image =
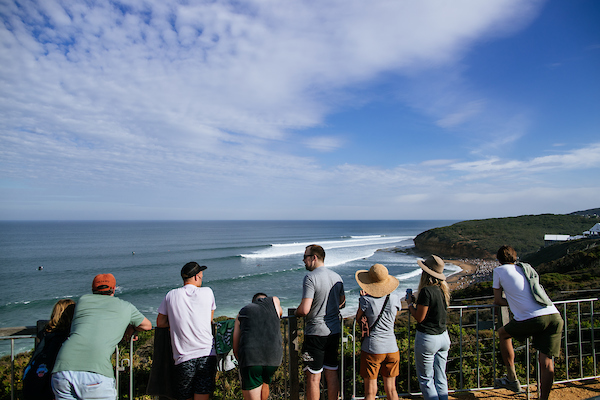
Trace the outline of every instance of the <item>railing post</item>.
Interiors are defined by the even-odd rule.
[[[129,354],[130,364],[129,362],[130,382],[129,399],[133,400],[134,398],[134,369],[133,364],[134,358],[133,360],[134,350],[134,339],[136,335],[135,331],[134,333],[130,338],[130,356]]]
[[[290,382],[290,400],[299,400],[299,395],[300,387],[299,383],[298,366],[299,365],[298,358],[298,327],[297,318],[295,315],[296,308],[288,308],[288,334],[289,340],[288,344],[289,356],[289,371],[288,371]]]
[[[569,361],[568,340],[568,322],[566,308],[567,310],[567,303],[564,303],[563,306],[564,324],[565,346],[565,363],[566,375],[566,379],[569,380]]]
[[[408,347],[407,352],[408,356],[407,361],[408,366],[407,369],[407,387],[408,393],[411,393],[411,350],[412,346],[411,345],[411,314],[409,310],[408,315],[408,320],[407,318],[408,324],[407,332],[408,334]]]
[[[344,373],[345,369],[344,360],[344,343],[348,343],[349,337],[344,336],[344,323],[343,325],[344,320],[341,314],[339,318],[340,320],[341,331],[340,336],[340,367],[338,373],[338,377],[340,381],[339,383],[340,387],[340,395],[338,398],[344,399]],[[353,351],[354,353],[354,348]]]
[[[590,309],[591,331],[591,339],[592,345],[591,347],[593,355],[594,371],[594,375],[597,375],[596,356],[595,344],[594,325],[594,300],[591,300],[590,305]]]
[[[120,356],[119,351],[118,344],[116,345],[115,354],[115,387],[117,395],[117,399],[118,398],[120,397],[119,392],[119,377],[120,367],[119,360]]]
[[[476,308],[476,345],[477,367],[477,388],[481,388],[480,364],[480,352],[479,347],[480,349],[479,342],[480,344],[479,335],[479,308]]]
[[[497,373],[496,366],[497,368],[496,355],[496,306],[492,306],[492,334],[492,350],[493,348],[492,355],[493,375],[493,379],[492,383],[495,383],[495,379],[497,378]]]
[[[11,339],[11,380],[10,378],[11,386],[11,400],[15,400],[14,391],[14,364],[15,357],[14,350],[14,339]]]
[[[581,304],[579,301],[577,304],[577,312],[578,328],[579,326],[578,333],[578,338],[579,356],[579,360],[580,378],[583,378],[584,374],[583,369],[583,348],[582,339],[581,318]]]
[[[463,308],[460,308],[459,327],[460,331],[459,332],[459,355],[460,363],[461,367],[459,372],[460,382],[460,390],[464,389],[464,382],[463,377],[464,379],[463,370],[463,336],[463,331],[462,327],[463,323]]]

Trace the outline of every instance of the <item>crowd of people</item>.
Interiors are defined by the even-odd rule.
[[[461,277],[456,283],[455,286],[456,289],[461,289],[465,288],[474,283],[483,282],[487,282],[492,281],[492,276],[494,268],[499,265],[497,261],[488,260],[480,259],[468,259],[462,258],[457,260],[457,261],[472,265],[476,267],[475,271],[471,274],[466,276]]]
[[[117,343],[138,331],[152,330],[152,323],[130,303],[114,297],[116,281],[112,274],[99,274],[92,281],[92,293],[81,297],[76,304],[71,300],[60,300],[53,309],[50,322],[41,335],[42,342],[34,354],[24,373],[24,399],[47,399],[68,400],[98,399],[115,400],[117,396],[111,358]],[[552,386],[554,373],[553,358],[559,354],[563,322],[557,310],[540,285],[537,273],[527,264],[517,263],[516,251],[508,246],[502,246],[496,255],[501,264],[479,261],[476,279],[492,276],[495,304],[509,306],[515,318],[499,330],[500,350],[508,373],[495,381],[496,386],[520,392],[521,387],[515,372],[512,337],[521,338],[533,336],[533,346],[540,351],[539,361],[541,370],[540,399],[547,399]],[[168,292],[159,307],[156,328],[167,331],[173,365],[172,376],[177,400],[207,400],[215,390],[217,363],[212,326],[216,304],[212,289],[202,285],[206,266],[190,261],[181,268],[182,286]],[[316,400],[321,397],[321,379],[323,374],[328,400],[337,400],[340,395],[339,375],[340,313],[346,302],[342,277],[325,266],[325,250],[319,245],[306,246],[303,260],[307,273],[304,277],[302,299],[294,314],[304,319],[304,339],[301,350],[306,383],[305,399]],[[382,264],[375,264],[368,270],[358,270],[354,276],[361,289],[356,319],[361,325],[360,375],[364,378],[365,400],[375,399],[377,395],[377,378],[381,375],[387,400],[397,400],[396,378],[399,374],[399,351],[394,330],[395,319],[402,306],[400,293],[395,293],[399,283]],[[417,263],[422,271],[417,296],[407,291],[408,310],[417,323],[414,350],[417,377],[424,398],[446,400],[448,396],[446,365],[451,344],[446,326],[450,292],[444,273],[444,261],[435,254]],[[281,364],[283,355],[280,322],[283,310],[278,298],[259,292],[240,311],[233,326],[232,347],[238,362],[242,393],[245,400],[267,400],[273,375]]]

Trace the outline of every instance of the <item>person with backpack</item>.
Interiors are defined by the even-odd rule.
[[[51,385],[51,374],[58,353],[64,341],[68,338],[74,313],[75,303],[72,299],[60,299],[55,304],[52,311],[50,319],[43,331],[38,334],[40,341],[30,361],[24,370],[23,379],[23,400],[54,400],[54,395]]]
[[[564,323],[558,310],[554,305],[539,282],[539,277],[536,272],[529,264],[517,262],[517,254],[513,247],[504,245],[497,251],[497,258],[501,265],[493,269],[494,304],[509,307],[515,318],[498,330],[501,352],[507,371],[506,375],[495,380],[495,388],[507,388],[517,393],[521,392],[520,383],[516,375],[514,362],[515,355],[512,343],[512,336],[522,341],[531,336],[533,337],[533,347],[539,351],[540,380],[540,399],[547,400],[553,384],[554,374],[554,363],[552,357],[559,356],[561,339]],[[504,291],[506,298],[501,295]]]
[[[374,400],[377,395],[377,380],[379,373],[382,376],[386,395],[388,400],[397,400],[396,378],[399,374],[399,351],[394,331],[394,325],[396,316],[401,307],[401,296],[393,291],[400,285],[398,279],[390,275],[387,268],[380,264],[375,264],[368,270],[360,270],[355,273],[355,278],[362,290],[356,317],[357,324],[361,321],[363,336],[360,359],[360,375],[364,378],[365,392],[365,400]]]

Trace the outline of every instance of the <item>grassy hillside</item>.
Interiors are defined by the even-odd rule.
[[[540,275],[540,281],[551,298],[556,301],[572,298],[579,298],[600,295],[600,238],[570,241],[550,246],[543,249],[524,258],[523,261],[532,264]],[[493,295],[492,282],[481,282],[453,293],[453,298],[457,299],[489,297]],[[489,302],[489,298],[482,302]]]
[[[467,257],[494,258],[497,250],[501,245],[506,244],[513,246],[521,257],[537,251],[544,245],[544,234],[561,234],[576,235],[590,229],[596,222],[600,221],[599,217],[586,217],[578,215],[566,215],[542,214],[540,215],[529,215],[514,217],[464,221],[446,227],[436,228],[422,233],[415,238],[415,247],[417,251],[437,254],[441,256],[458,257]]]

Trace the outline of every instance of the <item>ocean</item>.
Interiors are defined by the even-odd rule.
[[[187,261],[194,261],[207,266],[203,283],[214,291],[217,306],[215,316],[235,317],[240,308],[249,303],[254,292],[262,292],[279,297],[284,309],[295,307],[301,302],[303,277],[306,273],[302,259],[305,247],[316,242],[326,249],[325,265],[340,274],[344,281],[347,303],[343,316],[355,315],[360,290],[353,276],[358,269],[367,269],[375,263],[381,263],[400,280],[399,291],[417,287],[421,272],[414,255],[389,251],[393,248],[403,249],[413,247],[413,238],[419,233],[432,228],[449,225],[457,221],[402,220],[397,221],[88,221],[0,222],[0,327],[35,325],[37,320],[49,318],[54,303],[61,298],[78,299],[82,294],[91,293],[92,278],[99,273],[113,273],[117,282],[116,296],[132,303],[155,324],[158,307],[168,290],[181,286],[180,269]],[[8,354],[8,344],[5,340],[0,346],[0,354]],[[459,271],[458,267],[447,265],[446,275]],[[16,343],[19,351],[33,347],[30,343],[24,344]]]

